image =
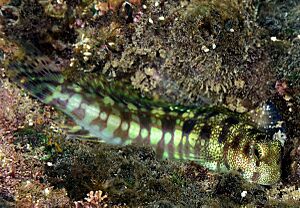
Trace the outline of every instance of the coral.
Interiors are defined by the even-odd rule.
[[[100,190],[95,192],[94,191],[90,191],[87,195],[87,198],[85,198],[85,202],[81,201],[79,201],[75,202],[75,207],[78,208],[84,207],[85,208],[103,208],[108,207],[108,204],[105,202],[107,198],[107,195],[101,195],[104,193]]]

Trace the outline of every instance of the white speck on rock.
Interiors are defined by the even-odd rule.
[[[201,48],[201,50],[205,52],[205,53],[209,52],[209,48],[206,47],[208,46],[203,45]]]
[[[47,166],[51,167],[52,165],[53,167],[53,163],[49,162],[47,162]]]
[[[158,19],[161,21],[164,21],[166,19],[162,16],[161,15]]]
[[[45,195],[48,196],[50,192],[49,188],[46,188],[44,191]]]
[[[150,17],[148,21],[149,21],[149,23],[153,24],[154,22]]]
[[[272,36],[271,39],[271,41],[276,42],[274,41],[278,41],[276,37],[274,36]]]
[[[91,56],[93,54],[91,52],[87,51],[82,54],[85,56]]]
[[[246,197],[247,193],[247,191],[242,191],[241,196],[242,198]]]

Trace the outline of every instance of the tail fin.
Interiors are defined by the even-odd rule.
[[[33,46],[26,44],[24,50],[25,50],[25,54],[20,60],[14,61],[8,65],[8,74],[10,79],[21,87],[27,90],[34,96],[43,101],[48,95],[52,94],[52,93],[56,86],[60,85],[65,81],[59,69],[55,64],[55,63],[45,56],[42,56]]]

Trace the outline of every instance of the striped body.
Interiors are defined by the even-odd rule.
[[[280,142],[269,139],[267,135],[257,129],[240,115],[224,109],[211,107],[205,108],[184,108],[173,106],[167,107],[143,107],[124,100],[120,100],[112,95],[101,93],[94,93],[64,79],[55,65],[45,57],[39,57],[25,56],[23,63],[17,62],[10,64],[11,78],[29,91],[44,103],[54,106],[69,116],[79,125],[91,135],[105,142],[112,144],[124,145],[133,143],[151,145],[156,150],[158,157],[175,159],[192,160],[213,171],[224,172],[232,170],[240,171],[245,179],[262,184],[272,184],[278,181],[280,177]]]

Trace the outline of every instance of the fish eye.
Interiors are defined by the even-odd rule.
[[[254,155],[258,158],[256,159],[260,159],[261,155],[257,147],[255,147],[254,150]]]
[[[262,156],[261,152],[259,148],[259,147],[256,146],[256,148],[255,146],[253,152],[256,158],[256,165],[257,167],[260,166],[260,160]]]

